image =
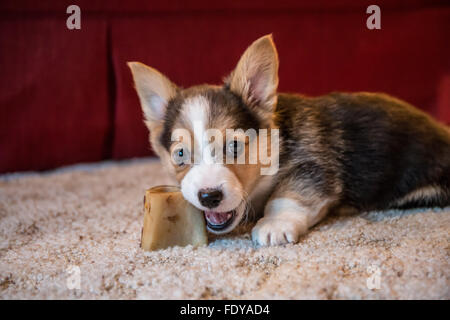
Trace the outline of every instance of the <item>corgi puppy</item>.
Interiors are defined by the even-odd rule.
[[[373,93],[333,93],[318,97],[278,93],[278,54],[270,34],[255,41],[243,54],[236,67],[220,86],[202,85],[184,89],[176,85],[158,71],[139,62],[129,62],[153,149],[169,172],[178,182],[185,198],[204,212],[208,230],[216,234],[228,233],[254,213],[259,219],[252,230],[252,240],[260,245],[279,245],[296,241],[336,206],[346,206],[360,211],[427,206],[450,206],[450,133],[447,127],[436,122],[429,116],[405,102],[385,94]],[[271,165],[262,155],[264,150],[276,166],[268,175],[261,171]],[[223,161],[239,157],[258,159],[252,162]],[[212,130],[217,134],[213,141],[207,133]],[[235,130],[231,137],[224,133],[231,129]],[[264,144],[260,138],[267,138]]]

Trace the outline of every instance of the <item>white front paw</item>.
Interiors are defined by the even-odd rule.
[[[274,245],[280,245],[288,243],[297,243],[299,236],[305,231],[305,225],[300,221],[296,219],[289,219],[271,218],[265,217],[260,219],[252,230],[252,238],[253,242],[263,246]]]

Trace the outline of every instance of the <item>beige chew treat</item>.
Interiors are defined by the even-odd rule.
[[[141,248],[147,251],[162,249],[172,246],[185,246],[190,244],[196,246],[207,244],[208,242],[204,217],[203,213],[184,199],[179,188],[175,186],[158,186],[147,190],[144,199],[144,223],[141,238]]]

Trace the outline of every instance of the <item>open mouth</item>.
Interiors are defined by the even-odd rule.
[[[222,230],[229,226],[233,221],[235,217],[235,210],[230,211],[226,212],[204,211],[204,213],[208,227],[212,230],[217,231]]]

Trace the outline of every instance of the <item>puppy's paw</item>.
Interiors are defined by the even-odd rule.
[[[288,219],[270,218],[266,217],[261,219],[260,219],[252,230],[252,239],[255,243],[263,246],[276,245],[282,245],[288,243],[296,243],[300,235],[306,231],[305,225],[300,221],[296,219]]]

